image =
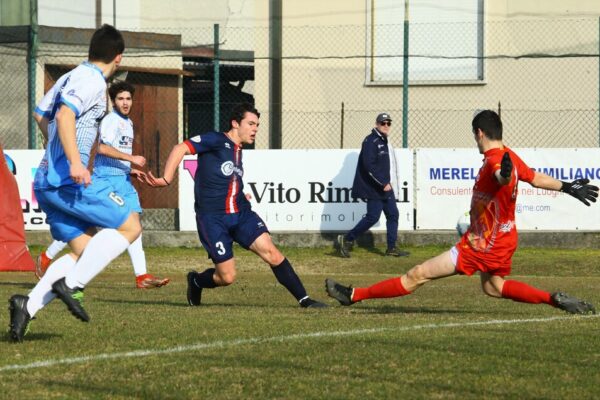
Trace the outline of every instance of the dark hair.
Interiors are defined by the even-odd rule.
[[[100,61],[106,63],[112,62],[116,56],[123,53],[125,46],[123,36],[117,29],[110,25],[105,24],[95,31],[91,39],[89,48],[88,57],[89,61]]]
[[[130,93],[132,98],[135,92],[135,88],[130,84],[124,81],[117,81],[110,85],[110,86],[108,90],[111,101],[114,103],[116,97],[119,93],[124,92],[126,91]]]
[[[491,110],[484,110],[477,114],[473,119],[472,123],[472,127],[474,134],[479,128],[483,131],[487,138],[493,140],[502,140],[502,123],[499,115],[495,112]]]
[[[242,103],[232,108],[231,115],[229,119],[230,129],[234,127],[230,122],[234,120],[241,124],[241,122],[247,112],[254,114],[260,119],[260,114],[257,110],[252,104],[248,103]]]

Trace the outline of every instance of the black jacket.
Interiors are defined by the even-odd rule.
[[[371,133],[364,139],[359,156],[351,194],[353,198],[368,199],[385,199],[392,195],[393,191],[384,192],[383,188],[390,183],[390,157],[387,137],[383,135],[374,128]]]

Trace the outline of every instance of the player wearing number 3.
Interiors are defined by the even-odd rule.
[[[254,143],[259,125],[259,112],[250,104],[245,103],[234,108],[230,120],[230,129],[225,132],[211,132],[193,137],[175,146],[167,159],[163,177],[156,178],[151,173],[147,174],[148,184],[157,187],[167,186],[173,181],[177,168],[186,154],[197,154],[197,170],[194,178],[195,186],[195,208],[198,233],[202,244],[215,266],[200,273],[193,271],[187,274],[187,299],[190,306],[200,306],[202,290],[232,284],[236,277],[235,261],[232,247],[234,241],[255,253],[270,265],[276,278],[296,299],[301,307],[319,308],[327,306],[310,298],[287,258],[283,256],[273,243],[266,225],[258,215],[252,211],[250,203],[243,192],[243,182],[242,145]]]
[[[477,114],[472,121],[473,134],[480,153],[484,155],[483,164],[475,180],[470,211],[471,222],[470,227],[457,244],[451,249],[414,267],[400,277],[383,281],[366,288],[354,288],[342,285],[330,279],[326,279],[326,290],[330,296],[347,306],[365,299],[403,296],[410,294],[429,281],[458,274],[471,275],[479,271],[483,292],[492,297],[510,299],[514,301],[535,304],[544,303],[571,313],[584,313],[595,312],[593,305],[560,292],[550,293],[515,280],[504,280],[511,272],[512,256],[517,246],[517,232],[515,222],[515,208],[518,191],[518,181],[524,181],[537,188],[566,192],[588,206],[598,197],[598,187],[590,185],[588,179],[580,179],[570,183],[560,181],[531,169],[509,148],[502,144],[502,125],[499,115],[487,109]]]

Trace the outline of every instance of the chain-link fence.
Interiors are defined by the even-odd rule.
[[[357,148],[373,126],[376,115],[385,111],[393,116],[392,143],[397,147],[474,147],[470,125],[475,109],[501,107],[505,142],[511,147],[597,147],[599,143],[599,22],[597,18],[477,22],[460,24],[412,24],[409,29],[407,130],[403,131],[404,50],[402,25],[284,26],[282,37],[281,116],[281,142],[283,148]],[[161,174],[170,148],[182,139],[214,129],[227,130],[228,114],[233,105],[243,101],[254,102],[261,113],[261,127],[255,148],[269,148],[269,135],[280,129],[271,126],[270,87],[277,78],[270,69],[270,33],[268,28],[230,28],[219,30],[219,52],[214,52],[214,26],[195,29],[173,28],[142,32],[126,32],[126,52],[121,70],[128,74],[117,77],[132,82],[136,88],[132,116],[136,132],[134,150],[148,158],[148,168],[157,174]],[[28,36],[8,37],[0,27],[0,72],[3,84],[0,90],[0,141],[6,149],[41,148],[42,142],[38,131],[32,139],[29,130],[28,81],[34,79],[37,102],[59,76],[85,59],[91,30],[81,35],[74,29],[40,27],[36,53],[29,52]],[[168,191],[140,192],[145,208],[174,209],[176,183]],[[27,70],[28,57],[34,56],[37,68],[34,77]],[[215,107],[215,87],[218,87],[218,107]],[[177,218],[169,213],[166,220]]]

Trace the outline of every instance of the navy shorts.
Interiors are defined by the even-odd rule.
[[[240,244],[243,248],[248,249],[261,234],[269,232],[263,220],[253,211],[248,210],[232,214],[204,214],[196,213],[196,219],[198,232],[201,243],[208,253],[210,259],[216,264],[227,261],[233,257],[233,242]]]

